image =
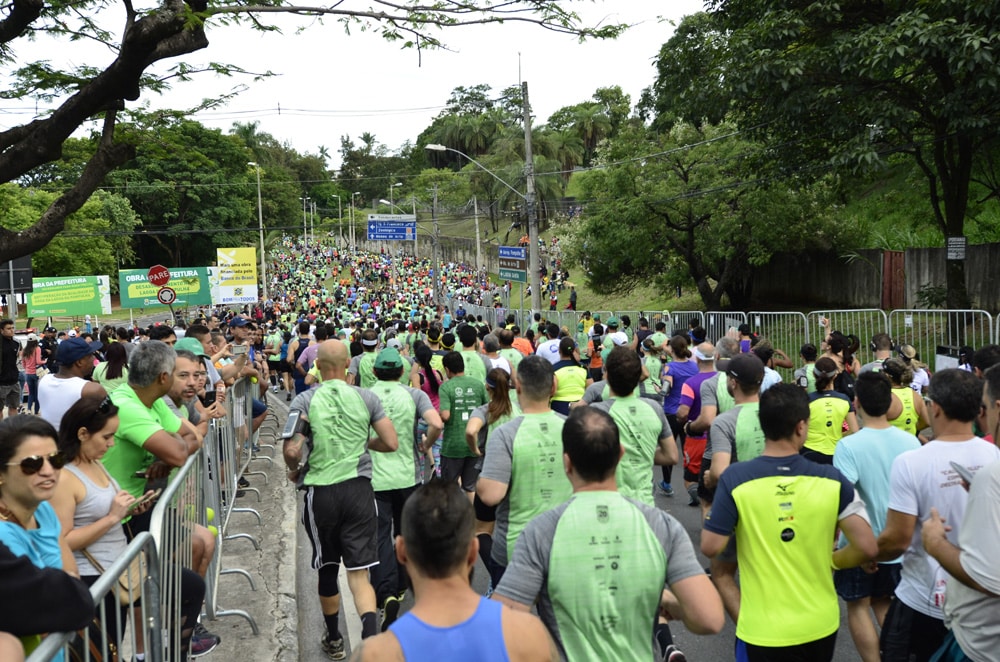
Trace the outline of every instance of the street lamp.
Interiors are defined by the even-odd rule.
[[[403,185],[402,181],[397,183],[393,184],[389,187],[389,204],[391,209],[393,202],[393,189]]]
[[[379,202],[381,204],[385,204],[390,206],[390,210],[395,209],[399,210],[400,214],[405,214],[405,211],[402,210],[402,208],[395,204],[390,200],[380,199]]]
[[[342,247],[343,240],[342,223],[342,214],[341,197],[337,194],[331,194],[331,197],[336,197],[338,200],[338,216],[339,238],[338,249]]]
[[[308,196],[304,196],[299,199],[302,201],[303,217],[303,249],[305,249],[308,239],[307,231],[308,229],[308,221],[307,210],[310,199]]]
[[[248,166],[254,167],[256,171],[258,206],[259,235],[260,249],[260,264],[263,299],[266,303],[268,297],[264,237],[262,210],[261,181],[260,176],[260,167],[258,163],[254,162],[248,162]]]
[[[427,144],[424,149],[440,152],[449,151],[461,155],[487,173],[514,193],[524,201],[528,217],[529,237],[529,256],[528,273],[531,292],[531,306],[534,311],[540,310],[541,304],[539,270],[539,255],[537,243],[537,221],[534,211],[533,193],[530,198],[519,191],[484,165],[472,157],[459,150],[439,144]],[[529,194],[532,191],[529,177]]]

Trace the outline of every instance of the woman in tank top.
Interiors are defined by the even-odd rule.
[[[67,411],[62,420],[58,446],[67,461],[51,502],[61,524],[63,536],[73,553],[82,579],[88,586],[93,585],[105,569],[111,566],[128,546],[121,523],[126,517],[144,512],[153,506],[151,501],[130,510],[137,499],[121,489],[104,468],[101,459],[113,443],[119,420],[117,407],[107,398],[89,396],[81,399]],[[105,597],[109,643],[117,648],[121,642],[121,627],[126,615],[126,607],[119,605],[117,591],[111,591]],[[82,553],[86,551],[100,564],[100,570]],[[142,652],[142,641],[140,637],[136,642],[137,652]]]
[[[913,377],[912,368],[901,359],[893,357],[886,360],[883,364],[882,371],[889,377],[892,384],[891,390],[894,401],[898,400],[902,406],[901,415],[888,419],[891,425],[916,436],[922,430],[929,426],[929,417],[926,404],[922,396],[909,386]]]

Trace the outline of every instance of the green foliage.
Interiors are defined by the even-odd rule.
[[[735,134],[732,125],[694,127],[680,122],[666,134],[649,134],[632,127],[599,151],[599,163],[606,167],[578,175],[582,196],[589,201],[583,216],[558,227],[571,260],[584,266],[587,284],[598,293],[627,293],[638,285],[652,283],[665,288],[694,281],[706,307],[719,307],[724,293],[736,307],[748,303],[752,266],[766,263],[776,251],[794,251],[805,247],[826,248],[841,240],[826,211],[831,197],[827,181],[805,187],[796,182],[762,180],[750,169],[748,155],[758,147]]]
[[[53,276],[109,275],[116,289],[118,268],[123,263],[127,265],[132,256],[129,239],[138,222],[126,199],[113,193],[98,192],[77,212],[68,218],[65,231],[31,257],[34,276]],[[5,210],[4,227],[16,231],[28,228],[57,197],[56,193],[35,189],[25,189],[12,184],[0,185],[0,206]]]

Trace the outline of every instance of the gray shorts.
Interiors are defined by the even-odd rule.
[[[20,407],[21,401],[21,389],[18,383],[12,384],[0,384],[0,398],[5,406],[12,408]]]

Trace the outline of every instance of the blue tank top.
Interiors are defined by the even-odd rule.
[[[501,625],[502,604],[483,597],[473,616],[464,622],[449,628],[436,627],[426,624],[408,611],[388,628],[397,637],[407,662],[439,662],[443,659],[472,660],[479,662],[509,662]]]

